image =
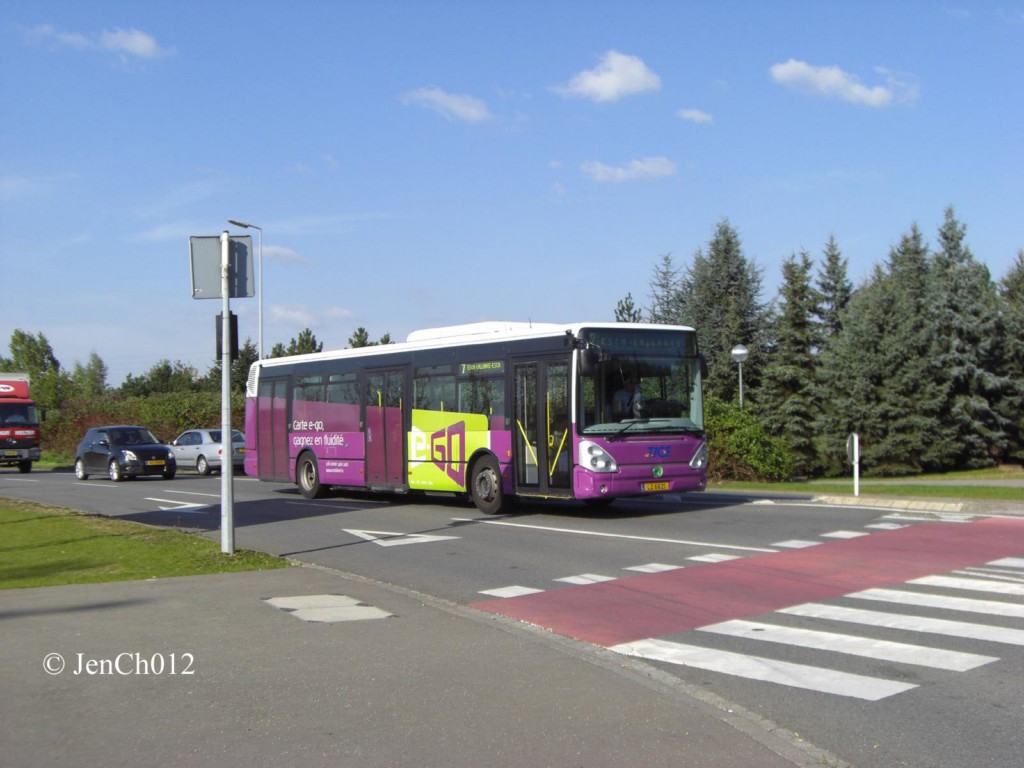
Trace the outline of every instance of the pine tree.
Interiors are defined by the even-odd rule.
[[[817,285],[821,295],[820,306],[818,313],[826,338],[834,336],[841,330],[842,325],[841,317],[852,296],[852,286],[847,277],[847,260],[843,258],[834,236],[830,236],[824,250],[825,262],[820,272]]]
[[[642,310],[635,306],[631,293],[628,293],[626,297],[618,302],[615,311],[615,318],[616,322],[620,322],[635,323],[642,322]]]
[[[842,318],[842,331],[831,339],[823,356],[822,377],[830,407],[820,422],[826,450],[834,470],[848,432],[859,432],[861,439],[861,462],[866,472],[885,475],[915,474],[942,464],[944,447],[940,445],[941,411],[950,386],[935,358],[934,340],[937,333],[929,268],[929,254],[917,225],[891,250],[887,265],[877,266],[870,281],[854,293]]]
[[[738,397],[738,373],[729,353],[735,345],[742,344],[748,348],[750,355],[744,366],[744,386],[756,391],[760,368],[763,364],[763,347],[766,342],[767,310],[760,301],[761,287],[761,271],[744,256],[738,232],[724,219],[716,227],[706,255],[698,251],[680,284],[678,295],[682,305],[681,322],[697,329],[701,349],[709,364],[709,391],[726,402]]]
[[[647,312],[650,322],[661,324],[684,324],[684,313],[681,297],[681,269],[675,265],[672,254],[664,254],[659,263],[655,265],[650,285],[651,289],[651,302]]]
[[[1006,377],[1010,384],[995,402],[993,407],[1003,416],[1007,441],[1006,457],[1015,461],[1024,462],[1024,249],[1017,253],[1016,260],[999,284],[999,296],[1001,312],[1001,327],[995,336],[1001,341],[997,349],[996,371]]]
[[[992,463],[992,458],[1006,449],[1005,420],[992,406],[1002,392],[1011,386],[1007,378],[996,374],[997,298],[987,267],[976,262],[965,242],[966,228],[956,219],[953,208],[948,207],[939,234],[939,248],[932,260],[932,305],[935,317],[935,333],[932,353],[941,377],[949,382],[940,413],[941,439],[930,453],[937,468],[957,468],[986,466]]]
[[[769,434],[782,437],[792,451],[795,473],[805,476],[816,473],[819,464],[815,425],[821,409],[821,393],[817,380],[816,352],[821,346],[821,331],[814,318],[820,313],[821,296],[811,284],[810,275],[812,264],[809,254],[805,250],[799,257],[791,256],[782,264],[783,284],[780,290],[782,300],[773,324],[773,339],[770,353],[766,357],[765,367],[757,393],[757,409]]]

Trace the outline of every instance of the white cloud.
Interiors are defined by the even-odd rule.
[[[713,118],[710,114],[698,109],[689,109],[678,109],[677,116],[684,120],[696,123],[709,123],[713,122]]]
[[[456,119],[468,122],[480,122],[490,120],[493,116],[485,102],[474,97],[466,95],[450,94],[436,87],[418,89],[401,94],[400,98],[403,104],[421,106],[436,111],[450,121]]]
[[[96,50],[116,53],[125,56],[147,59],[153,59],[173,55],[176,50],[161,47],[153,36],[140,30],[115,28],[111,30],[104,30],[95,38],[76,32],[61,32],[51,25],[43,24],[27,30],[26,37],[33,41],[41,40],[52,42],[60,46],[83,50]]]
[[[314,315],[304,308],[285,306],[287,305],[273,305],[270,309],[270,316],[272,320],[279,323],[305,327],[313,327],[315,320]]]
[[[661,178],[675,175],[677,171],[676,165],[665,157],[650,157],[634,160],[624,167],[614,167],[595,161],[590,161],[582,164],[581,169],[583,173],[595,181],[603,183],[615,183],[638,179]]]
[[[838,99],[859,105],[878,108],[887,107],[898,101],[905,103],[915,101],[918,87],[905,76],[899,78],[881,68],[875,70],[886,78],[886,85],[866,86],[855,76],[835,66],[826,67],[814,66],[791,58],[787,62],[773,65],[770,69],[771,76],[778,83],[804,94]]]
[[[660,77],[648,68],[640,58],[610,50],[603,58],[596,68],[577,73],[567,85],[552,88],[563,96],[585,98],[597,102],[605,102],[614,101],[631,94],[660,89],[661,85]]]

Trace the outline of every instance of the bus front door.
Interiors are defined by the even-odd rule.
[[[260,379],[258,390],[257,409],[257,437],[258,477],[262,480],[288,481],[290,461],[289,454],[288,394],[288,380],[284,378]]]
[[[514,441],[514,453],[516,489],[517,494],[541,496],[570,497],[570,466],[571,442],[569,434],[569,365],[562,357],[555,361],[534,361],[515,364],[514,395],[515,408]]]
[[[366,486],[394,488],[405,486],[405,470],[403,412],[405,381],[405,371],[401,369],[388,369],[368,372],[366,380],[366,419],[365,428],[366,450]]]

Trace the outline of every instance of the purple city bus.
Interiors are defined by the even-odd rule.
[[[598,507],[618,498],[704,490],[708,452],[704,430],[702,382],[707,370],[692,327],[604,322],[566,324],[482,323],[414,332],[402,343],[262,360],[253,364],[247,380],[245,473],[263,480],[296,483],[305,498],[318,498],[331,491],[450,492],[469,497],[484,514],[505,511],[512,499],[576,499]]]

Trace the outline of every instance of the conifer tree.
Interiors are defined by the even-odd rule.
[[[812,264],[809,254],[805,250],[798,257],[794,255],[785,260],[782,269],[781,303],[772,324],[773,336],[770,353],[765,358],[764,372],[757,393],[757,412],[761,415],[768,433],[784,438],[793,454],[795,474],[806,476],[815,473],[819,466],[816,423],[821,407],[821,392],[817,380],[816,352],[821,346],[821,331],[814,318],[820,313],[821,294],[812,286],[810,276]]]
[[[847,277],[847,260],[843,258],[834,236],[830,236],[824,250],[825,260],[820,272],[817,284],[821,296],[818,314],[824,331],[825,339],[833,336],[841,330],[841,316],[852,296],[852,286]]]
[[[1005,433],[1007,438],[1006,459],[1024,463],[1024,250],[1020,250],[1011,268],[998,285],[1002,321],[997,337],[1000,341],[997,351],[996,371],[1007,378],[1009,385],[995,404],[995,409],[1004,417]]]
[[[614,314],[616,322],[626,322],[635,323],[642,322],[643,316],[642,310],[635,306],[631,293],[627,293],[626,297],[618,302]]]
[[[650,285],[651,289],[651,301],[647,313],[650,322],[661,324],[685,324],[681,293],[682,289],[682,271],[674,262],[671,253],[662,255],[660,262],[655,265]]]
[[[939,250],[934,254],[931,265],[932,286],[931,299],[935,320],[932,354],[937,365],[939,377],[949,382],[940,411],[940,439],[929,453],[938,467],[979,467],[991,464],[993,456],[1005,450],[1004,418],[991,406],[1011,384],[1007,378],[996,373],[997,315],[997,297],[987,268],[975,260],[965,241],[966,227],[956,219],[953,208],[948,207],[939,234]]]
[[[698,250],[680,285],[679,296],[682,305],[681,322],[698,330],[701,349],[707,359],[709,368],[708,389],[716,396],[727,401],[738,397],[738,372],[729,355],[734,345],[742,344],[748,348],[750,355],[744,366],[744,386],[756,391],[763,359],[763,346],[766,342],[767,310],[761,299],[761,271],[744,256],[738,231],[726,220],[722,220],[716,227],[706,254]]]

